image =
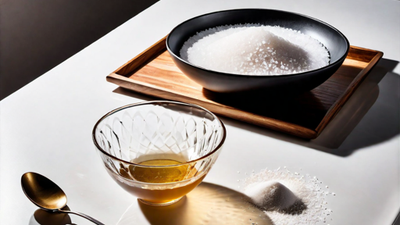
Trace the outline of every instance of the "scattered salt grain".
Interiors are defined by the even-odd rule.
[[[270,170],[266,169],[258,173],[252,175],[244,181],[244,193],[251,198],[254,204],[264,211],[269,217],[275,225],[291,225],[326,224],[327,218],[331,215],[333,211],[327,207],[328,203],[326,198],[329,195],[335,196],[335,194],[327,191],[328,187],[322,188],[322,182],[316,177],[312,177],[309,175],[303,175],[297,172],[294,173],[285,168],[283,169],[279,168],[275,170]]]
[[[247,75],[280,75],[298,73],[316,69],[328,65],[330,58],[329,53],[325,47],[317,40],[298,31],[277,26],[264,26],[252,24],[244,24],[246,25],[223,26],[212,28],[198,33],[185,42],[180,52],[181,57],[193,64],[201,67],[217,71]]]

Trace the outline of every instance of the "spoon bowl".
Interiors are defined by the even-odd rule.
[[[67,205],[67,199],[66,195],[60,187],[56,184],[50,180],[43,176],[39,174],[31,172],[28,172],[23,175],[21,180],[21,184],[24,192],[27,197],[36,205],[41,208],[46,209],[50,211],[56,211],[61,209]]]
[[[28,172],[23,174],[21,178],[21,185],[24,192],[28,199],[37,206],[44,210],[54,212],[65,213],[69,213],[77,215],[87,219],[98,225],[104,225],[104,224],[93,218],[85,214],[71,211],[63,209],[67,204],[67,197],[63,190],[59,186],[49,179],[42,175],[37,173],[32,172]]]

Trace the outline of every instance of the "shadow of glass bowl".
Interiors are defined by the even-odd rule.
[[[140,201],[131,205],[121,218],[117,225],[125,225],[132,224],[132,221],[143,223],[148,223],[154,225],[162,225],[167,224],[172,225],[189,224],[193,225],[200,224],[246,224],[273,225],[272,221],[263,211],[252,204],[250,199],[246,195],[231,189],[211,183],[203,182],[185,197],[178,202],[174,204],[162,207],[153,206],[145,204]]]

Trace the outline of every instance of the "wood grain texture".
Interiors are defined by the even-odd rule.
[[[352,46],[344,63],[333,76],[315,89],[290,98],[273,95],[266,93],[260,93],[245,95],[219,94],[207,90],[184,75],[175,65],[166,49],[164,38],[107,76],[108,81],[130,90],[158,98],[185,102],[200,105],[219,115],[293,135],[303,138],[310,139],[316,138],[340,110],[347,100],[382,56],[383,52]]]

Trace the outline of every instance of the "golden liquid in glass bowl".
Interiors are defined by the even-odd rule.
[[[114,180],[127,191],[148,203],[161,204],[166,204],[175,202],[199,185],[204,178],[206,174],[198,175],[198,171],[193,167],[188,164],[180,164],[183,162],[171,159],[154,159],[142,161],[136,164],[151,166],[171,166],[169,167],[147,167],[131,166],[128,168],[120,168],[120,176],[117,175],[109,171]],[[134,182],[136,181],[142,182],[139,184]]]

